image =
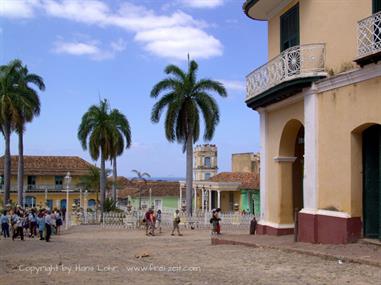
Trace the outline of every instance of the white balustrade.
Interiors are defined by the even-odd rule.
[[[358,58],[362,58],[376,53],[381,52],[381,12],[379,12],[358,22]]]
[[[250,73],[246,78],[247,95],[246,100],[248,100],[264,92],[277,85],[294,79],[319,76],[326,76],[325,67],[325,44],[309,44],[305,45],[295,46],[284,51],[278,56],[271,60],[267,63]]]

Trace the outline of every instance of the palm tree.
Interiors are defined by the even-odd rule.
[[[144,182],[145,184],[147,183],[147,179],[145,177],[149,178],[151,177],[149,173],[145,172],[141,172],[137,170],[133,170],[131,171],[137,175],[131,179],[131,181]],[[141,210],[141,204],[142,188],[138,183],[139,195],[139,210]]]
[[[117,163],[116,158],[122,154],[125,148],[129,148],[131,145],[131,132],[129,123],[125,115],[121,113],[118,109],[113,109],[109,116],[114,128],[114,132],[116,133],[116,139],[113,143],[113,147],[111,156],[113,168],[113,177],[112,194],[112,198],[115,203],[117,200],[116,190],[117,188]]]
[[[43,79],[38,75],[29,72],[27,66],[21,66],[18,70],[18,84],[20,88],[20,92],[22,93],[24,101],[20,104],[18,112],[19,112],[18,120],[14,123],[14,127],[18,136],[19,141],[18,146],[18,173],[17,177],[18,193],[18,204],[23,205],[23,181],[24,173],[23,144],[23,136],[25,129],[25,124],[32,121],[34,117],[38,116],[40,112],[40,101],[37,92],[28,84],[33,84],[41,91],[45,91],[45,85]]]
[[[83,149],[85,150],[89,149],[90,156],[93,160],[97,160],[100,156],[101,160],[100,185],[100,193],[101,219],[103,219],[103,208],[105,200],[106,180],[106,171],[105,162],[112,157],[114,143],[117,139],[117,137],[112,120],[110,119],[109,112],[109,105],[106,99],[100,101],[99,105],[92,105],[83,116],[79,127],[77,136],[81,143]]]
[[[23,67],[20,60],[13,60],[7,65],[0,66],[0,121],[1,131],[4,137],[5,143],[4,166],[4,199],[3,201],[4,205],[9,204],[10,192],[11,164],[10,145],[10,139],[13,122],[19,121],[20,112],[19,111],[20,103],[25,101],[25,99],[22,92],[20,92],[20,86],[18,83],[18,70]]]
[[[198,64],[193,60],[188,63],[188,70],[184,71],[175,65],[168,65],[165,69],[165,73],[169,76],[156,84],[151,91],[150,97],[156,98],[160,95],[163,95],[153,107],[151,115],[151,122],[158,123],[164,110],[167,109],[164,127],[167,140],[171,142],[177,141],[183,145],[183,152],[186,152],[186,200],[187,214],[191,215],[193,175],[193,144],[199,139],[200,129],[200,112],[204,120],[204,140],[209,141],[213,138],[216,127],[219,121],[219,109],[216,101],[210,94],[211,91],[223,97],[227,97],[227,92],[222,83],[208,79],[203,79],[197,80],[196,76],[198,68]]]

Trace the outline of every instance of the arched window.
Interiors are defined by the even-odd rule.
[[[88,199],[88,207],[92,208],[96,206],[96,201],[94,199],[90,199],[89,201]]]
[[[209,168],[211,167],[211,158],[209,157],[205,157],[204,160],[204,165]]]

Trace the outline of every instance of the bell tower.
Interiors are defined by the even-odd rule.
[[[194,179],[197,181],[203,181],[207,180],[213,176],[217,174],[218,167],[217,166],[217,149],[216,145],[212,144],[206,144],[202,145],[197,145],[194,150],[194,169],[193,167]]]

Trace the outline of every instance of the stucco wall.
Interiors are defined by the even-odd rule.
[[[291,179],[290,175],[286,173],[288,169],[284,169],[285,164],[274,161],[274,158],[279,156],[280,143],[282,134],[285,126],[291,120],[297,120],[304,124],[304,103],[302,99],[301,101],[273,111],[268,112],[267,146],[266,175],[266,204],[265,209],[268,220],[273,223],[282,223],[289,224],[293,222],[292,217],[293,217],[292,213],[287,213],[281,212],[287,207],[290,200],[286,201],[284,186],[282,189],[282,184],[284,184],[287,177]]]
[[[318,115],[319,121],[318,144],[318,155],[319,159],[318,174],[318,208],[334,207],[341,211],[347,212],[355,217],[362,216],[362,172],[361,131],[365,128],[367,123],[376,123],[381,124],[381,115],[380,110],[381,102],[380,77],[327,92],[318,95]]]
[[[343,63],[350,64],[357,56],[357,23],[358,21],[371,15],[372,11],[372,0],[367,0],[302,0],[298,1],[293,1],[284,9],[269,20],[268,54],[270,59],[276,56],[280,53],[280,16],[290,8],[299,2],[300,16],[300,44],[326,43],[326,65],[327,69],[331,68],[336,72],[341,70]]]

